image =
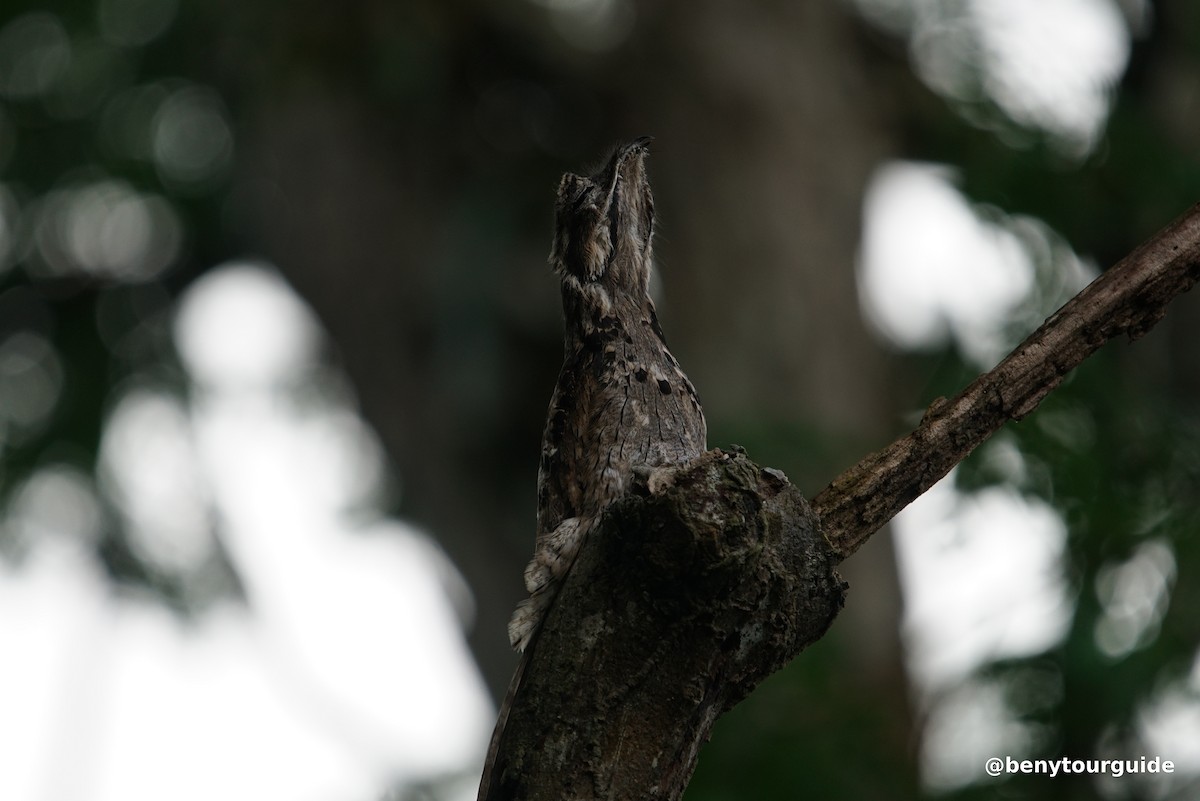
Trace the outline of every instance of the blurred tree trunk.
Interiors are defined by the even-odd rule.
[[[895,416],[882,359],[859,315],[853,269],[863,188],[872,167],[893,149],[855,21],[841,5],[824,3],[730,4],[676,1],[616,7],[636,14],[627,41],[606,52],[575,50],[558,33],[567,22],[534,4],[465,5],[357,3],[333,13],[311,4],[249,11],[230,4],[229,14],[255,15],[245,26],[267,34],[233,47],[229,69],[257,68],[262,89],[243,98],[253,130],[243,132],[239,208],[250,209],[251,235],[315,308],[336,342],[368,416],[400,469],[402,512],[424,525],[443,543],[472,586],[478,609],[470,641],[493,691],[500,695],[515,662],[506,644],[505,621],[522,592],[520,575],[532,545],[536,458],[542,420],[560,358],[557,288],[545,265],[553,191],[559,171],[586,169],[613,142],[646,133],[657,137],[650,166],[662,222],[658,246],[664,328],[705,402],[714,440],[761,431],[743,442],[757,461],[783,468],[809,493],[891,433]],[[899,597],[889,541],[879,536],[846,566],[851,590],[842,624],[832,632],[853,661],[845,677],[864,706],[887,711],[879,745],[903,754],[912,738],[898,642]],[[796,430],[818,444],[819,453],[797,452]],[[313,73],[299,66],[329,62],[336,67]],[[712,336],[715,319],[721,319],[724,337]]]

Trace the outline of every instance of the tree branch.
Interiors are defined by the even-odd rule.
[[[841,606],[844,586],[832,568],[1008,421],[1026,416],[1077,365],[1110,338],[1142,336],[1163,316],[1167,303],[1200,279],[1200,204],[1090,284],[996,366],[953,399],[932,404],[916,430],[840,475],[809,505],[779,471],[757,467],[743,455],[712,451],[683,468],[659,469],[635,480],[633,490],[608,508],[599,527],[582,546],[558,598],[520,667],[493,742],[493,758],[480,786],[480,800],[680,799],[716,718],[824,633]]]
[[[508,799],[680,799],[716,718],[824,633],[842,604],[843,582],[833,573],[834,555],[819,534],[807,502],[779,471],[759,468],[743,455],[713,450],[684,468],[663,468],[635,481],[634,489],[606,510],[599,528],[587,539],[514,682],[515,693],[495,742],[495,759],[480,788],[480,801]]]
[[[1123,334],[1137,340],[1163,317],[1168,303],[1200,279],[1200,207],[1199,203],[1114,266],[1102,274],[1040,326],[993,369],[979,377],[951,401],[941,399],[930,406],[916,430],[841,474],[812,500],[827,539],[842,560],[855,552],[868,538],[1010,420],[1019,420],[1031,412],[1074,368],[1106,342]]]

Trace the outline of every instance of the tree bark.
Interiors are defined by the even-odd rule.
[[[481,785],[480,799],[680,799],[715,720],[824,633],[841,607],[845,586],[832,568],[1006,422],[1029,414],[1066,374],[1105,342],[1122,334],[1137,339],[1161,319],[1169,302],[1200,279],[1200,205],[1196,206],[1093,282],[1042,325],[995,368],[979,378],[954,399],[933,404],[916,430],[837,477],[810,505],[779,471],[756,466],[742,454],[712,450],[686,468],[653,471],[607,511],[601,527],[582,547],[560,595],[517,673],[507,719],[499,722],[494,760]]]
[[[658,469],[610,508],[576,561],[517,678],[492,769],[481,788],[480,799],[680,799],[716,718],[824,633],[842,605],[843,584],[833,571],[834,553],[819,535],[814,515],[799,491],[779,471],[759,468],[741,454],[712,450],[684,469]]]

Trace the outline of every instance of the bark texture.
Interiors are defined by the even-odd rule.
[[[660,468],[637,482],[633,491],[611,505],[578,557],[531,650],[498,747],[496,763],[480,789],[480,799],[680,799],[715,719],[825,632],[842,605],[844,585],[832,569],[836,557],[820,535],[809,504],[779,471],[759,468],[742,454],[713,450],[685,468]]]

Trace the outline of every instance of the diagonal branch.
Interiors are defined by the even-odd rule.
[[[1114,266],[1102,274],[1040,326],[992,370],[980,376],[954,399],[936,401],[913,432],[871,455],[840,475],[811,501],[813,509],[820,516],[825,537],[842,560],[855,552],[868,538],[1010,420],[1019,420],[1032,411],[1074,368],[1106,342],[1123,334],[1134,340],[1149,331],[1164,315],[1168,303],[1200,279],[1200,207],[1199,203]]]

